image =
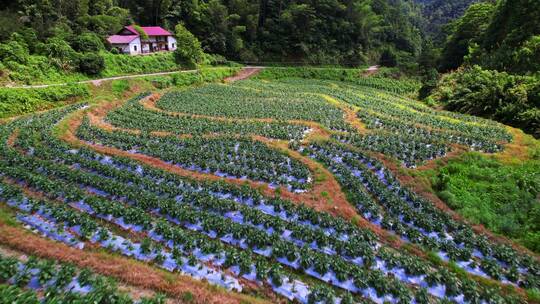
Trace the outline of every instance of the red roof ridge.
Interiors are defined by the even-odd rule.
[[[112,44],[127,44],[139,37],[139,35],[112,35],[107,38],[107,41]]]
[[[142,30],[149,36],[172,36],[172,34],[166,30],[159,26],[141,26]],[[137,35],[139,35],[139,34],[132,25],[129,25],[124,27],[129,30],[131,32]]]

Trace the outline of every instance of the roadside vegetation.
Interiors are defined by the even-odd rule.
[[[78,101],[90,95],[90,91],[87,85],[70,85],[66,86],[59,86],[42,88],[24,89],[0,88],[0,118],[4,118],[48,109],[55,107],[64,105]]]

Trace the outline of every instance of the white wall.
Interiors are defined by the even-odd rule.
[[[177,46],[177,43],[175,38],[171,36],[168,36],[167,38],[167,42],[169,50],[173,51],[176,50]]]
[[[117,48],[121,48],[122,52],[122,53],[126,54],[135,55],[143,53],[141,52],[148,53],[150,52],[149,44],[145,43],[145,44],[141,46],[141,42],[140,38],[136,38],[128,44],[118,44],[112,45]],[[169,50],[174,51],[177,47],[177,43],[175,38],[171,36],[167,36],[167,43]],[[153,39],[149,40],[152,41],[156,41]],[[135,45],[137,49],[135,51]]]
[[[141,52],[141,43],[140,38],[137,38],[135,39],[129,43],[129,47],[127,52],[124,52],[133,55],[142,53]],[[135,49],[136,46],[136,51]]]

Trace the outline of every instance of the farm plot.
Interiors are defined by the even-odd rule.
[[[144,298],[133,300],[128,293],[120,292],[115,281],[109,278],[95,274],[88,268],[80,269],[70,264],[61,264],[54,261],[30,257],[24,260],[15,256],[0,255],[0,298],[3,303],[26,303],[30,304],[47,303],[89,303],[98,299],[106,299],[113,303],[138,303],[155,304],[164,303],[165,298],[159,295],[152,298]]]
[[[228,86],[216,85],[166,95],[155,105],[162,110],[150,109],[143,104],[146,94],[130,100],[107,114],[104,120],[118,129],[106,130],[92,124],[85,105],[77,105],[17,119],[0,126],[0,200],[3,208],[16,215],[16,221],[48,238],[83,251],[101,250],[214,285],[235,293],[260,294],[271,302],[330,303],[436,303],[441,301],[463,303],[519,303],[525,301],[522,288],[539,288],[540,266],[537,259],[475,232],[467,225],[455,220],[400,184],[368,151],[376,151],[411,164],[442,156],[451,146],[444,138],[446,131],[466,140],[452,143],[474,148],[478,142],[499,150],[509,138],[500,125],[445,113],[439,114],[393,95],[371,89],[339,83],[290,79],[276,82],[247,81]],[[339,183],[349,202],[370,225],[365,226],[282,198],[263,195],[259,189],[223,180],[202,180],[173,173],[133,159],[129,155],[149,156],[190,171],[254,181],[274,187],[280,186],[298,196],[310,195],[314,174],[296,157],[290,156],[295,150],[327,167]],[[413,128],[435,132],[437,139],[395,134],[384,128],[365,134],[357,134],[342,110],[343,106],[355,106],[396,118],[415,110],[426,117]],[[304,135],[315,125],[329,133],[316,140]],[[58,135],[64,124],[77,126],[71,137]],[[399,104],[403,113],[382,106],[379,99]],[[409,151],[404,155],[395,153],[389,148],[398,142]],[[290,154],[274,149],[269,143],[289,144]],[[323,93],[344,103],[338,107],[321,97]],[[197,101],[187,101],[192,97],[201,98],[207,107],[198,112]],[[292,110],[301,100],[313,98],[304,108]],[[232,109],[243,105],[253,107],[236,115]],[[400,247],[387,236],[396,235],[404,245]],[[367,102],[356,96],[360,94],[375,96]],[[184,100],[189,106],[184,107],[172,99]],[[429,252],[434,252],[438,259],[430,258]]]
[[[334,130],[344,130],[349,129],[343,119],[343,112],[338,108],[329,104],[320,96],[313,95],[303,92],[297,92],[289,90],[269,90],[264,87],[260,88],[254,87],[242,87],[243,82],[239,82],[234,85],[227,86],[214,84],[205,86],[194,90],[180,91],[166,94],[158,101],[157,106],[167,111],[192,114],[240,118],[267,118],[280,121],[297,120],[314,121]]]
[[[503,144],[512,139],[503,126],[492,121],[449,112],[436,111],[426,106],[391,93],[348,83],[315,80],[291,79],[282,79],[276,82],[264,83],[258,86],[256,82],[252,81],[241,82],[242,86],[253,87],[265,87],[270,90],[292,90],[296,92],[308,92],[315,95],[327,95],[356,108],[358,118],[370,130],[370,134],[355,134],[349,131],[335,134],[334,137],[340,141],[351,144],[363,149],[381,153],[395,158],[408,166],[414,166],[443,155],[451,150],[453,145],[460,145],[474,150],[486,152],[495,152],[500,150]]]
[[[290,140],[291,139],[301,139],[309,128],[302,125],[283,122],[243,121],[227,121],[208,118],[194,117],[189,115],[185,116],[174,115],[171,113],[166,113],[146,110],[139,102],[149,94],[145,94],[131,100],[119,109],[112,111],[107,115],[106,120],[114,126],[140,130],[148,132],[157,131],[169,132],[180,135],[184,134],[191,135],[219,134],[258,135],[274,139]]]

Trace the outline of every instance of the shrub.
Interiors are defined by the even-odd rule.
[[[89,96],[89,91],[87,85],[70,85],[68,86],[59,86],[34,89],[22,89],[0,88],[0,118],[18,115],[45,109],[64,104],[62,102],[71,99]]]
[[[79,52],[98,52],[104,49],[104,45],[100,37],[93,33],[85,33],[78,36],[73,40],[72,45],[73,49]]]
[[[80,56],[79,61],[79,71],[88,75],[98,75],[104,70],[105,66],[105,62],[103,57],[97,53],[87,53]]]
[[[536,160],[528,160],[515,165],[506,165],[479,153],[469,152],[459,158],[449,161],[447,165],[439,169],[434,185],[439,197],[455,210],[473,222],[483,224],[489,229],[515,239],[533,251],[540,252],[540,208],[537,197],[540,192],[540,163]]]
[[[538,138],[540,134],[540,98],[540,82],[535,76],[517,76],[491,70],[485,70],[478,66],[474,66],[469,68],[461,69],[453,73],[448,74],[439,81],[436,89],[431,97],[445,105],[446,109],[493,119],[522,129]]]
[[[202,62],[204,53],[201,47],[199,40],[181,24],[178,24],[175,28],[175,34],[177,42],[177,48],[174,53],[175,59],[178,64],[184,64],[190,67],[195,67],[198,63]]]
[[[38,52],[43,55],[49,58],[51,62],[59,68],[65,70],[69,70],[73,67],[75,62],[77,58],[77,54],[71,47],[67,42],[59,38],[53,38],[48,38],[45,44],[41,43],[38,47]]]
[[[191,292],[187,291],[183,292],[181,297],[182,301],[182,302],[187,303],[191,303],[193,302],[195,297],[194,296]]]
[[[105,62],[105,69],[102,74],[104,77],[127,74],[150,73],[154,72],[169,71],[177,69],[177,66],[174,60],[173,54],[167,52],[165,53],[156,53],[151,55],[143,56],[117,55],[106,53],[101,54],[103,55]]]
[[[145,31],[138,25],[132,25],[133,29],[134,27],[135,31],[137,31],[139,35],[141,40],[148,40],[149,38]]]
[[[0,62],[8,62],[10,61],[18,63],[23,64],[27,63],[29,54],[28,49],[22,44],[13,40],[6,43],[0,44]]]

